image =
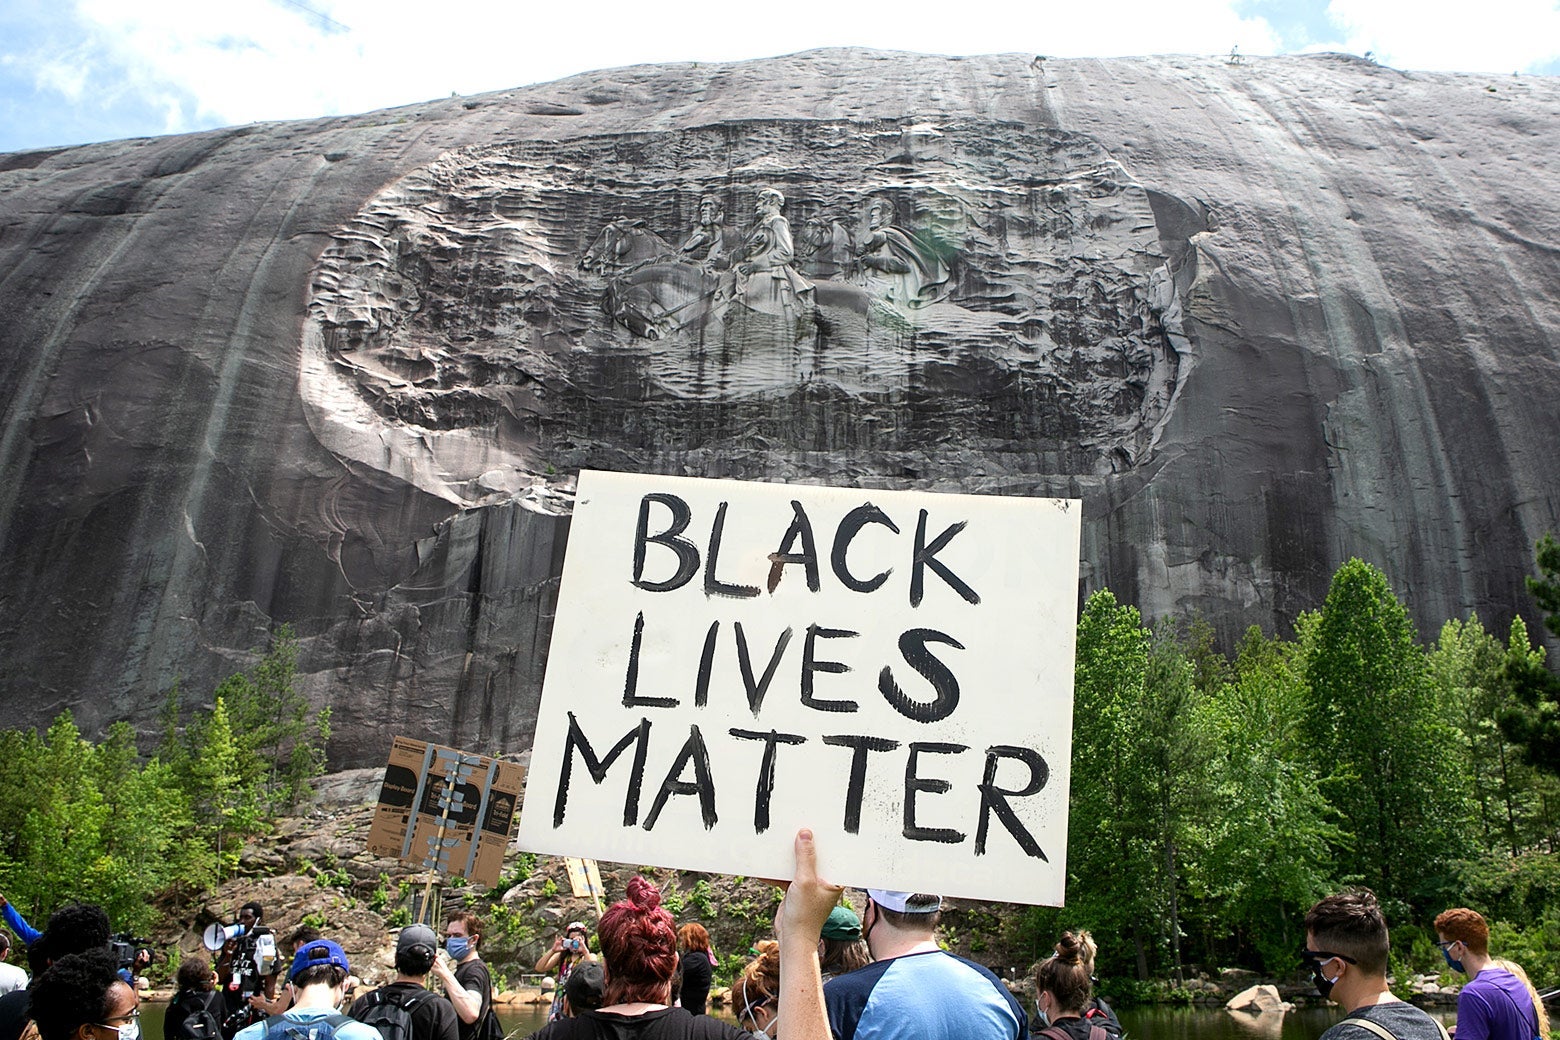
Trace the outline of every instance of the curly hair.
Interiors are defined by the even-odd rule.
[[[49,957],[56,960],[68,955],[86,952],[104,947],[109,943],[112,930],[108,916],[100,906],[88,903],[71,903],[57,909],[49,918],[42,937]]]
[[[1087,934],[1070,932],[1064,932],[1055,946],[1053,956],[1042,961],[1036,967],[1036,990],[1050,993],[1059,1011],[1069,1014],[1080,1014],[1092,995],[1092,981],[1090,969],[1085,962]]]
[[[1371,975],[1384,975],[1388,965],[1390,943],[1387,925],[1374,893],[1367,889],[1359,889],[1327,897],[1315,904],[1306,915],[1304,925],[1317,944],[1320,951],[1352,957],[1361,971]]]
[[[1488,955],[1489,928],[1483,916],[1469,908],[1453,908],[1442,912],[1434,920],[1434,929],[1448,940],[1463,942],[1474,954]]]
[[[627,885],[627,898],[616,903],[601,917],[597,931],[605,963],[604,1006],[628,1002],[668,1003],[671,981],[678,964],[676,931],[672,915],[661,906],[661,893],[653,883],[637,875]]]
[[[30,989],[30,1012],[42,1040],[69,1040],[82,1025],[105,1022],[110,1010],[110,990],[116,985],[124,985],[117,973],[117,962],[107,951],[96,950],[91,952],[69,954],[55,961],[49,969],[37,978]]]
[[[731,997],[740,1025],[751,1030],[755,1027],[751,1010],[766,1006],[778,1006],[780,974],[779,944],[773,940],[764,940],[757,944],[758,956],[746,966],[731,988]]]
[[[209,961],[205,956],[193,955],[181,961],[175,978],[180,991],[209,991],[213,989],[212,969]]]

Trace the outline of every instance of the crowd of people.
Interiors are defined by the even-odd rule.
[[[795,839],[795,870],[775,918],[775,938],[761,942],[730,988],[736,1026],[705,1013],[716,960],[706,928],[690,921],[679,929],[655,885],[640,876],[629,881],[626,897],[603,913],[593,938],[584,922],[569,922],[535,966],[557,978],[549,1022],[527,1040],[958,1040],[1118,1040],[1125,1034],[1118,1017],[1094,991],[1095,942],[1088,932],[1065,932],[1036,970],[1033,1020],[1002,980],[982,965],[941,950],[936,938],[943,902],[934,894],[869,888],[861,916],[840,903],[843,890],[818,877],[813,836],[804,830]],[[263,931],[263,907],[246,903],[215,964],[197,955],[181,962],[163,1040],[504,1040],[492,1003],[492,975],[481,958],[482,920],[459,910],[445,922],[444,942],[427,924],[403,926],[395,942],[395,981],[351,999],[355,978],[343,947],[309,929],[289,934],[290,959],[255,955],[253,937]],[[0,974],[0,1040],[140,1040],[140,991],[114,952],[108,919],[98,907],[76,903],[57,909],[42,932],[24,930],[32,979],[18,969]],[[1369,891],[1351,891],[1324,898],[1307,912],[1301,960],[1321,993],[1347,1013],[1321,1040],[1449,1040],[1449,1032],[1433,1016],[1393,995],[1388,984],[1388,929],[1381,908]],[[1474,910],[1457,907],[1433,922],[1447,965],[1469,977],[1457,1001],[1457,1040],[1550,1040],[1545,1006],[1518,965],[1491,956],[1487,922]],[[10,938],[0,931],[0,970],[10,951]]]

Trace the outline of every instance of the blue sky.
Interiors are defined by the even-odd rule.
[[[1560,4],[1553,0],[1484,0],[1476,5],[1430,0],[1094,0],[1007,0],[953,4],[909,0],[891,5],[795,0],[780,4],[603,0],[474,0],[445,6],[385,0],[0,0],[0,152],[284,119],[348,113],[541,82],[596,68],[671,61],[719,61],[763,57],[815,47],[853,45],[944,53],[1030,52],[1065,57],[1173,53],[1258,55],[1326,50],[1366,53],[1395,68],[1506,74],[1560,74]]]

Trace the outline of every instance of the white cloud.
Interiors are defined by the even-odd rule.
[[[1326,13],[1344,35],[1347,48],[1356,53],[1371,51],[1380,62],[1400,68],[1506,73],[1533,70],[1560,57],[1560,7],[1551,0],[1482,0],[1477,6],[1443,0],[1331,0]]]
[[[1100,0],[1087,4],[984,0],[955,6],[908,0],[890,8],[817,0],[741,8],[713,0],[688,0],[675,6],[632,0],[512,2],[477,0],[439,6],[410,0],[186,0],[67,0],[15,0],[0,25],[25,24],[30,33],[3,45],[3,68],[29,76],[38,95],[26,104],[59,104],[61,126],[72,120],[95,127],[111,114],[137,112],[143,122],[124,133],[173,132],[207,126],[353,112],[530,84],[602,67],[673,61],[724,61],[763,57],[823,46],[857,46],[961,54],[1014,52],[1066,57],[1175,53],[1226,54],[1233,45],[1249,56],[1291,48],[1318,49],[1324,0],[1272,2],[1265,0]],[[1403,68],[1513,71],[1553,60],[1560,49],[1560,16],[1551,0],[1488,0],[1475,12],[1438,0],[1331,0],[1325,11],[1337,40],[1325,47],[1375,54],[1382,62]],[[1309,13],[1307,38],[1293,38],[1296,12]]]

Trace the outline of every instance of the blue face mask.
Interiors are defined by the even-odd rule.
[[[1464,966],[1462,960],[1453,959],[1449,952],[1449,946],[1442,948],[1443,957],[1448,965],[1453,970],[1457,972],[1464,972]]]
[[[469,939],[465,937],[447,937],[445,944],[445,949],[452,958],[459,960],[467,955],[470,949]]]

